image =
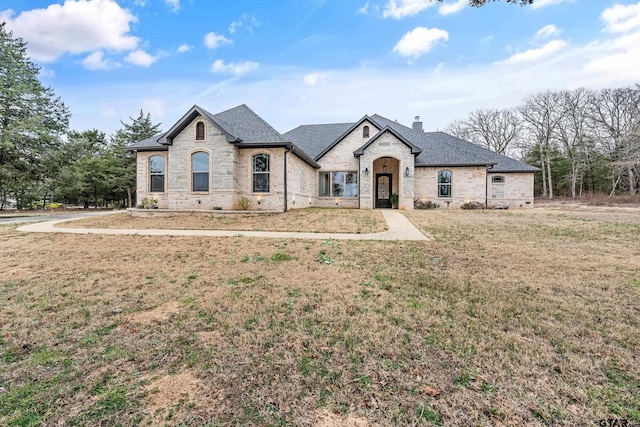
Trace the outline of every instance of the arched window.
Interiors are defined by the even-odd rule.
[[[253,176],[253,192],[270,192],[270,156],[267,154],[257,154],[253,156],[252,166]]]
[[[505,176],[493,176],[491,179],[491,198],[501,199],[505,197]]]
[[[200,121],[196,123],[196,140],[205,140],[205,126],[204,122]]]
[[[370,134],[370,131],[369,126],[364,126],[363,129],[363,138],[369,138]]]
[[[149,158],[149,168],[150,192],[164,192],[165,178],[165,158],[162,156],[153,156]]]
[[[452,198],[452,172],[449,170],[439,170],[438,173],[438,198]]]
[[[192,183],[192,192],[209,192],[209,154],[202,152],[197,152],[191,155]]]

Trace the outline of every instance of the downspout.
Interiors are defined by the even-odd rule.
[[[287,174],[287,153],[291,152],[293,150],[293,146],[292,145],[287,147],[286,151],[284,153],[284,212],[286,213],[288,210],[288,194],[287,183],[288,179]]]
[[[488,175],[489,171],[493,168],[493,165],[490,166],[486,168],[485,179],[485,209],[488,209]]]
[[[359,165],[358,168],[358,209],[361,209],[361,178],[362,180],[361,173],[361,156],[358,156]]]

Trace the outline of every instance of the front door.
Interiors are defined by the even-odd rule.
[[[375,208],[390,208],[392,207],[390,198],[392,193],[392,174],[376,174],[376,197]]]

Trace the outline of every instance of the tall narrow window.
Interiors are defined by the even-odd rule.
[[[205,126],[204,122],[200,121],[196,123],[196,140],[204,140],[205,138]]]
[[[369,138],[370,134],[370,131],[369,126],[364,126],[363,129],[363,138]]]
[[[253,156],[253,192],[270,192],[270,159],[268,154],[258,154]]]
[[[164,192],[165,174],[165,158],[162,156],[152,156],[149,160],[150,187],[150,192]]]
[[[505,197],[505,176],[493,176],[491,179],[491,197],[501,199]]]
[[[202,152],[197,152],[192,155],[192,192],[209,192],[209,154]]]
[[[438,197],[443,198],[452,198],[452,172],[448,170],[442,170],[438,172]]]

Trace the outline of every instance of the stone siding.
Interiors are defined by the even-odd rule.
[[[386,156],[395,160],[389,162],[387,172],[393,174],[392,191],[399,195],[399,209],[413,210],[414,190],[414,164],[415,157],[411,152],[411,148],[398,139],[391,132],[386,132],[372,144],[364,150],[364,154],[360,157],[360,209],[374,209],[375,197],[375,179],[376,173],[382,173],[382,163],[376,160]],[[411,170],[408,177],[404,172],[407,167]],[[365,172],[365,168],[369,170],[368,176]]]
[[[468,202],[474,202],[485,203],[486,168],[482,166],[477,167],[418,167],[415,171],[415,199],[432,201],[439,204],[441,208],[454,207],[458,207]],[[448,198],[438,197],[438,190],[437,173],[441,170],[448,170],[452,172],[452,189],[451,193],[452,197]]]
[[[512,207],[531,208],[534,204],[534,173],[489,173],[488,178],[487,191],[488,197],[488,205],[495,207]],[[493,198],[491,176],[503,176],[505,181],[504,186],[504,198]]]

